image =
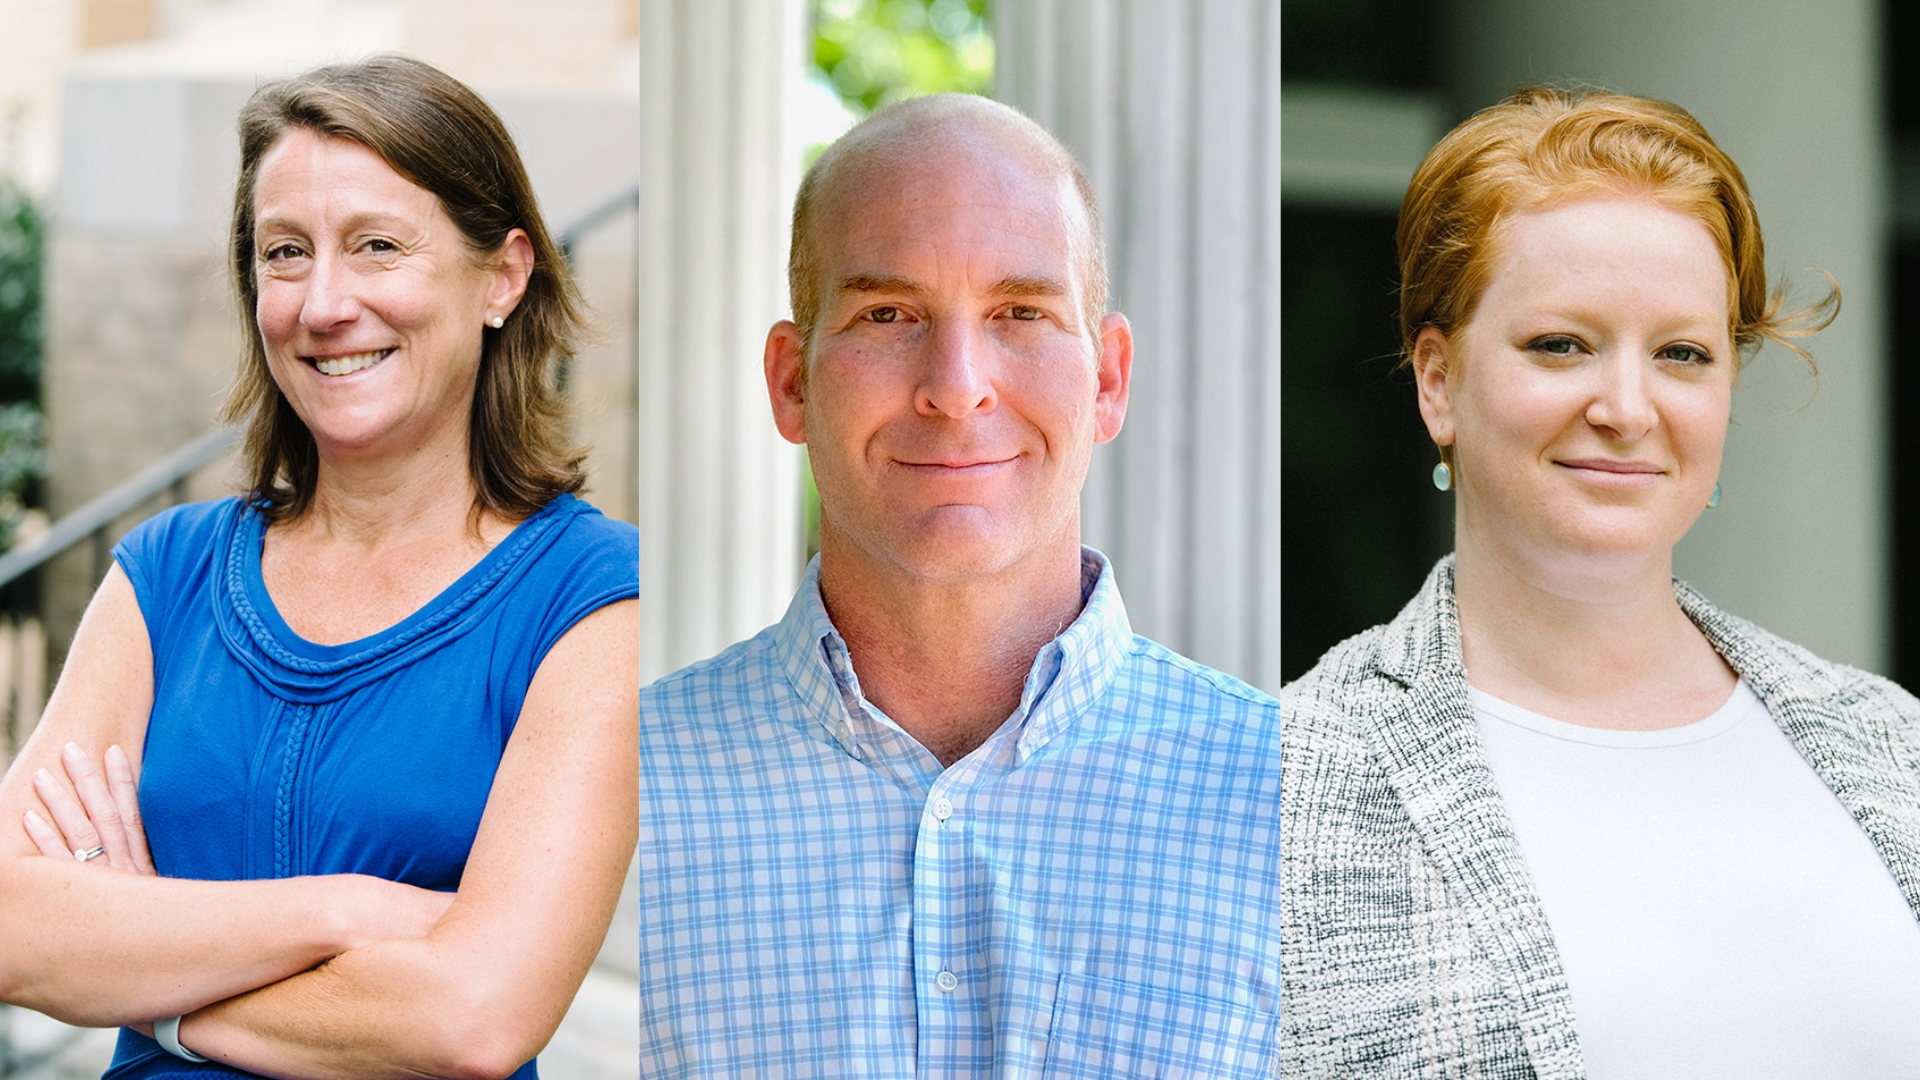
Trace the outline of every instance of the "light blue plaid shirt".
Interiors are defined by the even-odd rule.
[[[655,683],[641,693],[640,915],[641,1071],[642,1076],[1078,1077],[1265,1077],[1277,1074],[1279,705],[1272,697],[1133,635],[1104,556],[1083,553],[1083,613],[1036,656],[1017,711],[980,748],[947,769],[863,697],[845,645],[822,606],[813,566],[781,622],[724,652]]]

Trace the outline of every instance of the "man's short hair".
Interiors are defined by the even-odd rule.
[[[792,313],[809,356],[822,302],[822,255],[815,235],[819,214],[837,184],[867,161],[913,153],[916,148],[938,146],[959,126],[1009,137],[1024,147],[1044,177],[1070,179],[1085,214],[1079,226],[1068,229],[1071,254],[1080,287],[1083,319],[1097,354],[1102,317],[1107,313],[1108,285],[1100,219],[1092,186],[1072,153],[1043,127],[1010,106],[974,95],[944,94],[905,100],[877,111],[830,145],[805,174],[797,192],[793,214],[788,276]]]

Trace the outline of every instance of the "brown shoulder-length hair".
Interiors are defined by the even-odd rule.
[[[476,505],[511,520],[524,519],[557,495],[582,488],[584,455],[566,437],[566,408],[554,385],[551,368],[558,356],[571,352],[582,331],[582,304],[564,260],[546,228],[512,138],[496,113],[472,89],[433,67],[402,56],[381,55],[267,83],[252,95],[239,114],[240,162],[230,237],[230,270],[246,333],[246,351],[221,412],[223,421],[246,425],[242,450],[249,478],[247,496],[271,521],[293,521],[312,504],[319,464],[315,441],[271,376],[256,316],[255,188],[262,159],[282,136],[295,128],[362,144],[408,180],[435,195],[477,260],[498,253],[512,228],[522,229],[531,240],[534,262],[524,296],[501,328],[486,327],[469,424],[469,469],[477,490]]]

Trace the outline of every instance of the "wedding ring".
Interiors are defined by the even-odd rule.
[[[74,851],[73,855],[76,860],[83,863],[104,854],[106,849],[102,846],[96,846],[86,849]]]

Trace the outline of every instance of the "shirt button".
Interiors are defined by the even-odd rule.
[[[935,984],[942,993],[953,993],[957,988],[959,982],[956,975],[948,970],[942,970],[936,975]]]
[[[947,820],[952,816],[954,808],[952,803],[945,797],[937,797],[932,804],[932,812],[936,820],[943,822]]]

